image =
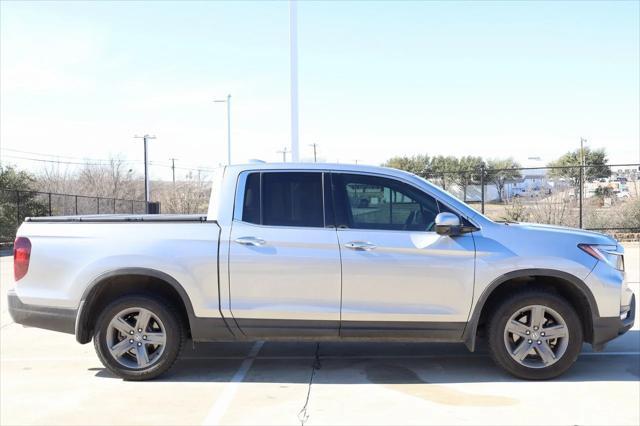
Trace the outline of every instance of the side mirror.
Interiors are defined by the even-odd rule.
[[[452,213],[448,212],[444,212],[438,214],[435,219],[435,230],[437,234],[450,236],[457,235],[461,233],[461,225],[460,218],[456,215]]]

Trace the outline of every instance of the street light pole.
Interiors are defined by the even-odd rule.
[[[226,98],[227,99],[214,100],[215,103],[227,103],[227,142],[228,148],[227,146],[228,159],[227,164],[231,166],[231,126],[230,113],[231,115],[230,102],[231,96],[229,93]]]
[[[145,180],[144,184],[145,200],[145,211],[147,214],[149,210],[150,190],[150,186],[148,168],[148,139],[154,139],[157,137],[146,134],[143,136],[134,136],[134,138],[143,139],[144,153],[144,170]]]

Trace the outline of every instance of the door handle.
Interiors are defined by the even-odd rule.
[[[369,242],[361,241],[351,241],[353,242],[346,243],[344,247],[355,250],[369,251],[375,249],[377,246],[374,244]]]
[[[244,237],[240,237],[234,240],[236,243],[249,246],[261,246],[265,244],[265,240],[256,237],[250,236],[246,236]]]

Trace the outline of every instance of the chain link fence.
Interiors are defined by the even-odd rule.
[[[599,165],[494,169],[481,167],[476,170],[431,172],[423,174],[426,179],[448,191],[494,220],[501,221],[530,222],[574,227],[605,232],[612,234],[631,233],[640,233],[640,164],[621,164],[617,165]]]
[[[0,243],[12,242],[15,237],[15,232],[26,216],[51,216],[97,214],[144,214],[146,209],[146,201],[75,195],[33,191],[25,191],[9,189],[0,189]]]

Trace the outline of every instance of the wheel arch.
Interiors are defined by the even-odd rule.
[[[581,319],[583,328],[585,341],[592,343],[593,337],[593,326],[595,321],[599,316],[598,306],[592,292],[580,278],[566,272],[550,269],[540,269],[536,268],[513,271],[502,275],[490,283],[481,294],[473,310],[463,333],[463,341],[470,351],[474,351],[479,328],[493,305],[501,300],[502,296],[511,292],[515,286],[537,286],[551,289],[567,299],[573,305]]]
[[[168,295],[177,294],[179,300],[167,300],[171,303],[174,303],[184,317],[188,332],[192,331],[194,324],[197,320],[190,300],[186,292],[176,279],[165,273],[157,270],[146,268],[123,268],[104,273],[93,280],[86,288],[82,296],[76,317],[75,330],[76,341],[83,344],[90,342],[93,336],[93,328],[96,315],[96,309],[100,307],[99,302],[104,291],[113,283],[119,279],[123,279],[127,277],[138,277],[145,280],[151,280],[162,283],[165,287],[161,293]]]

